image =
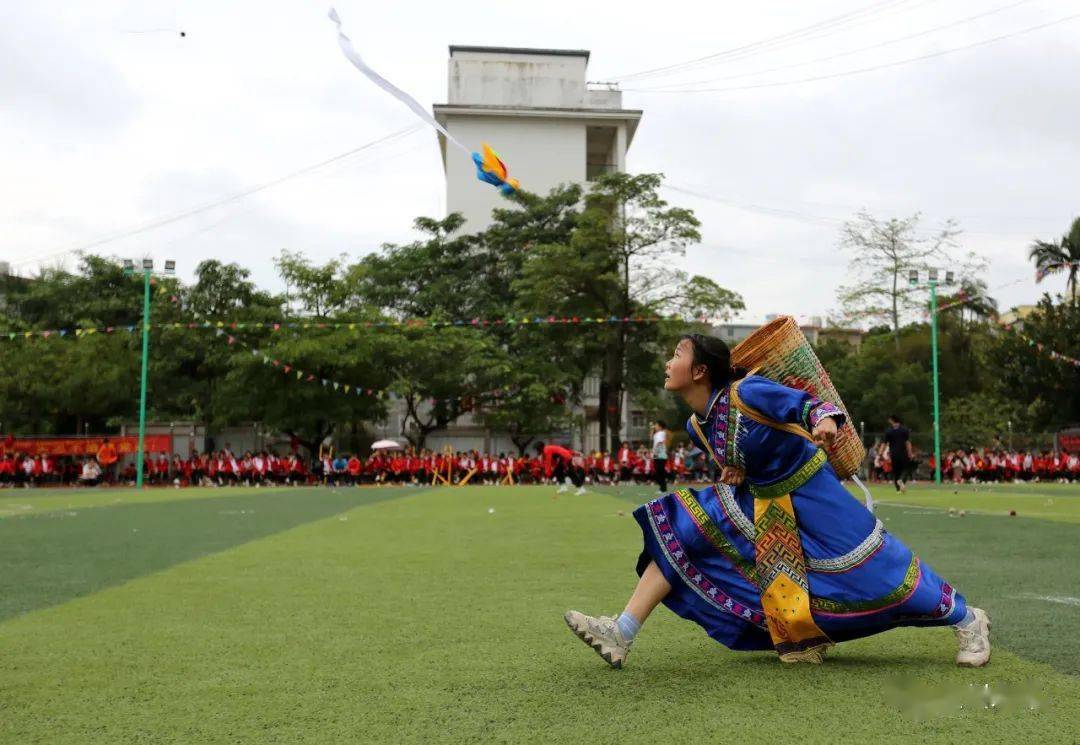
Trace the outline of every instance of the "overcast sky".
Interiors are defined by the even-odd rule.
[[[647,16],[633,3],[364,2],[341,0],[336,4],[348,32],[369,63],[427,105],[446,100],[447,45],[468,44],[590,49],[589,79],[603,80],[718,53],[855,11],[871,10],[786,42],[719,58],[678,74],[624,80],[624,106],[645,111],[627,160],[631,171],[663,171],[671,184],[712,198],[667,192],[670,201],[693,208],[703,223],[704,243],[690,250],[683,265],[745,295],[748,321],[760,321],[766,313],[826,314],[847,267],[838,246],[839,224],[862,206],[883,217],[923,211],[928,229],[953,216],[965,231],[960,242],[992,262],[986,278],[1003,308],[1034,301],[1044,289],[1063,291],[1060,275],[1036,288],[1026,250],[1033,238],[1058,239],[1080,212],[1080,18],[984,46],[862,74],[770,87],[751,86],[832,75],[959,47],[1080,13],[1079,0],[789,0],[651,5]],[[137,2],[8,2],[0,33],[0,257],[31,273],[38,259],[228,196],[411,126],[415,117],[347,64],[337,46],[325,2]],[[444,211],[444,184],[435,136],[426,128],[227,205],[94,249],[119,256],[175,258],[185,280],[200,260],[215,257],[249,266],[259,284],[280,289],[271,259],[286,247],[321,261],[343,253],[355,259],[384,243],[410,240],[412,218]],[[908,40],[815,62],[1011,5],[1015,7]],[[644,90],[698,81],[692,88],[742,88],[696,93]]]

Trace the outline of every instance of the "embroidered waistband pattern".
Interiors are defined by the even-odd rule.
[[[811,479],[827,462],[827,455],[825,451],[819,448],[813,456],[788,477],[777,483],[765,486],[750,485],[750,490],[754,497],[760,499],[770,499],[790,494]]]

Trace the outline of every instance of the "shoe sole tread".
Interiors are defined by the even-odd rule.
[[[568,619],[564,619],[568,627],[573,633],[590,647],[614,669],[621,669],[622,665],[622,660],[614,659],[611,653],[603,651],[603,645],[591,634],[584,630],[580,630]]]

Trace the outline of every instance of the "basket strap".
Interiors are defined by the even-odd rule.
[[[738,394],[738,387],[742,381],[736,381],[730,385],[730,400],[742,413],[760,424],[796,435],[814,443],[813,437],[799,425],[788,423],[782,423],[772,419],[745,403]],[[719,461],[699,423],[693,413],[690,418],[690,422],[696,434],[707,450],[709,455],[717,465],[722,467],[724,464]]]
[[[813,437],[801,426],[791,423],[782,423],[768,417],[745,403],[738,394],[738,387],[742,381],[737,381],[731,385],[730,394],[730,400],[742,413],[757,422],[766,426],[793,434],[802,437],[810,442],[814,442]]]
[[[690,417],[690,421],[693,428],[699,439],[704,445],[714,463],[719,467],[725,466],[717,458],[708,439],[705,435],[697,419],[697,415],[692,413]]]

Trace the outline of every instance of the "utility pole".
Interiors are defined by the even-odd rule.
[[[938,358],[938,316],[937,293],[939,273],[937,269],[929,269],[927,282],[920,282],[919,270],[911,270],[909,274],[909,285],[916,286],[922,284],[928,286],[930,290],[930,310],[931,332],[933,412],[934,462],[934,480],[936,484],[941,484],[940,411],[939,371]],[[947,271],[945,277],[945,285],[953,285],[954,277],[953,271]]]
[[[151,280],[153,272],[153,259],[142,259],[142,269],[144,289],[142,323],[141,376],[139,406],[139,422],[136,473],[136,489],[143,489],[146,418],[146,408],[148,381],[149,337],[151,310]],[[124,261],[124,272],[132,276],[135,272],[135,266],[132,260],[128,259]],[[165,274],[175,274],[175,261],[168,259],[165,263]]]

